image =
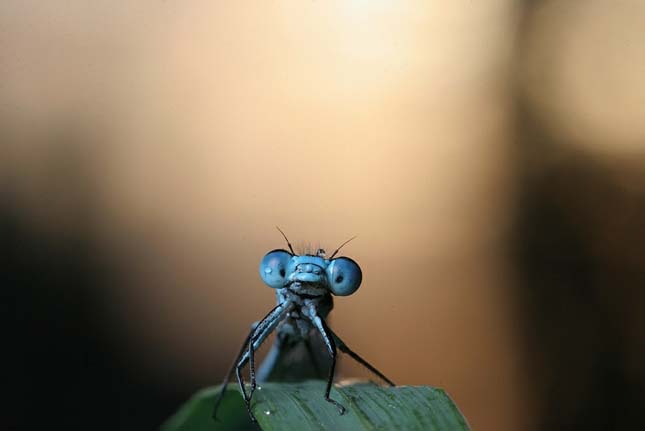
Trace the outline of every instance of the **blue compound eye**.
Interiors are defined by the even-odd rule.
[[[326,271],[330,289],[334,295],[341,296],[345,296],[353,294],[359,287],[362,280],[362,271],[356,262],[349,258],[343,257],[332,260]]]
[[[279,288],[283,287],[286,280],[287,272],[287,266],[292,257],[290,253],[284,250],[278,249],[267,253],[262,260],[259,267],[259,272],[262,279],[270,288]]]

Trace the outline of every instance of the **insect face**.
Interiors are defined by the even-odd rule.
[[[260,264],[259,271],[262,280],[270,287],[277,289],[284,287],[294,282],[306,283],[326,287],[336,296],[348,296],[355,292],[360,286],[362,279],[362,271],[356,262],[349,258],[343,257],[329,260],[321,256],[302,255],[304,256],[293,255],[285,250],[273,250],[265,255]]]

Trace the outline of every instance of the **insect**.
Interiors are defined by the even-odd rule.
[[[326,359],[329,364],[324,399],[334,405],[342,416],[346,410],[342,404],[330,397],[337,357],[337,349],[348,355],[391,386],[396,386],[393,382],[348,347],[328,326],[325,320],[333,307],[333,296],[347,296],[356,292],[362,282],[362,271],[355,261],[347,257],[335,257],[342,247],[354,238],[346,241],[327,259],[324,249],[318,249],[315,254],[296,254],[285,234],[277,227],[287,243],[289,250],[277,249],[266,254],[260,263],[259,270],[263,282],[276,291],[277,305],[261,320],[253,324],[250,331],[223,382],[222,387],[215,401],[213,413],[214,419],[234,371],[251,421],[256,421],[251,409],[251,400],[258,383],[269,380],[302,380],[308,378],[322,377],[320,365]],[[255,352],[272,331],[276,331],[276,339],[269,353],[257,373],[255,367]],[[248,362],[249,367],[250,387],[248,393],[241,372]],[[321,357],[322,352],[326,352],[326,357]],[[318,350],[314,347],[325,347]]]

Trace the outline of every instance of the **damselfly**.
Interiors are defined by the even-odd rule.
[[[348,347],[328,326],[325,320],[333,307],[333,296],[347,296],[356,292],[362,282],[362,271],[355,261],[347,257],[335,257],[342,247],[352,239],[346,241],[327,258],[324,249],[318,249],[315,254],[296,254],[285,234],[278,228],[287,243],[289,250],[277,249],[266,254],[259,265],[260,276],[266,285],[276,290],[277,304],[263,319],[253,324],[250,331],[223,382],[221,390],[215,402],[213,414],[214,419],[234,371],[249,415],[255,422],[250,403],[258,382],[277,380],[295,381],[310,378],[322,378],[321,365],[329,363],[324,399],[337,407],[342,416],[346,407],[330,397],[334,376],[338,348],[390,385],[394,386],[393,382]],[[255,352],[272,331],[276,331],[276,339],[267,357],[256,373],[255,366]],[[248,362],[249,367],[250,387],[248,392],[241,372]],[[326,357],[320,355],[324,352]]]

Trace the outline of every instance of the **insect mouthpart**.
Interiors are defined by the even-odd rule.
[[[326,280],[323,269],[318,266],[310,264],[301,264],[296,267],[294,272],[290,274],[289,281],[294,282],[296,281],[304,283],[315,284],[324,284],[325,280]]]
[[[321,274],[322,272],[322,268],[316,265],[310,264],[299,264],[296,268],[296,272],[303,273],[301,272],[308,273]]]

